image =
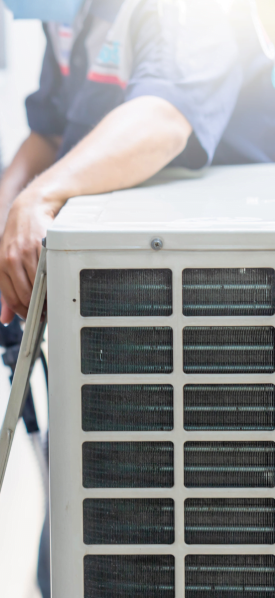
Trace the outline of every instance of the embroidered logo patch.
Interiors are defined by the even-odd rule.
[[[115,67],[119,67],[121,59],[120,52],[120,43],[115,41],[113,42],[108,42],[104,44],[101,50],[97,60],[97,64],[102,64],[106,66]]]
[[[121,57],[121,44],[116,41],[106,41],[102,47],[97,59],[92,69],[88,75],[88,79],[97,82],[120,86],[122,89],[126,89],[127,83],[120,77]]]

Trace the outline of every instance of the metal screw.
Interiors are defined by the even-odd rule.
[[[152,241],[151,246],[153,250],[158,251],[162,249],[163,247],[163,243],[161,239],[157,238]]]

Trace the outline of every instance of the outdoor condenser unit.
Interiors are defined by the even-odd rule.
[[[62,211],[47,236],[50,399],[51,515],[53,598],[272,598],[275,593],[275,386],[275,165],[212,169],[201,180],[173,180],[169,172],[154,182],[133,190],[92,197],[72,199]]]
[[[51,525],[53,598],[273,598],[275,593],[275,273],[275,165],[213,168],[199,180],[181,180],[167,171],[160,178],[134,190],[70,200],[47,234],[48,319],[49,323]]]

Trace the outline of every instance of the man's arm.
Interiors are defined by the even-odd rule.
[[[41,240],[46,234],[46,230],[65,203],[72,196],[104,193],[137,185],[158,172],[184,150],[192,130],[191,126],[182,114],[167,101],[156,97],[140,97],[125,104],[112,111],[93,131],[68,154],[47,171],[35,179],[16,199],[11,209],[0,248],[0,287],[5,300],[1,318],[2,323],[6,323],[11,319],[13,311],[26,318],[41,247]]]
[[[59,145],[60,141],[58,137],[53,137],[45,138],[33,132],[24,142],[18,151],[10,166],[5,171],[1,180],[0,187],[0,240],[4,231],[8,215],[13,202],[19,194],[35,176],[40,174],[54,163]]]

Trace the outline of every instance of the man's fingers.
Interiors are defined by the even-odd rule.
[[[12,310],[7,306],[7,309],[6,307],[2,310],[1,315],[0,322],[3,324],[9,324],[11,323],[16,313],[19,316],[24,320],[28,319],[27,318],[28,313],[28,309],[21,305],[20,305],[15,312]]]
[[[30,302],[32,290],[32,286],[29,279],[28,275],[25,269],[25,265],[26,259],[18,253],[14,255],[8,254],[6,261],[6,265],[8,266],[8,273],[13,285],[14,290],[18,299],[18,303],[28,308]],[[5,291],[2,289],[5,296],[7,298]]]
[[[1,315],[0,320],[2,324],[10,324],[12,321],[14,317],[14,312],[10,309],[3,296],[1,298]]]
[[[20,316],[23,320],[26,320],[28,312],[28,309],[24,307],[26,306],[18,305],[18,306],[15,311],[10,308],[6,302],[4,304],[4,299],[2,294],[1,299],[1,314],[0,321],[1,323],[6,325],[11,323],[15,315],[16,314]]]
[[[37,208],[32,194],[27,189],[15,201],[10,211],[4,234],[1,240],[0,249],[0,289],[8,307],[12,311],[25,318],[27,313],[31,298],[32,290],[34,284],[41,248],[41,240],[46,234],[47,225],[52,221],[52,217],[48,215],[44,209],[40,204]],[[2,321],[10,318],[10,313],[5,307],[2,316]],[[23,200],[26,194],[27,200]],[[30,202],[29,193],[32,201]]]
[[[9,276],[7,274],[3,273],[1,277],[1,302],[4,298],[4,300],[9,307],[11,309],[15,312],[17,307],[20,303],[11,280]]]
[[[24,318],[26,317],[31,297],[33,285],[35,280],[39,257],[39,252],[36,242],[28,244],[24,250],[19,246],[14,244],[8,247],[3,253],[2,260],[4,264],[0,268],[0,272],[2,268],[0,286],[7,305],[10,310]],[[8,323],[10,316],[5,308],[1,318],[3,323]]]
[[[3,302],[4,308],[4,313],[2,310],[1,317],[1,321],[3,324],[7,324],[11,321],[9,319],[11,314],[18,313],[21,317],[26,318],[27,313],[28,309],[23,305],[21,304],[20,300],[17,295],[12,282],[8,275],[3,273],[1,277],[1,289],[2,293],[1,298],[1,302]],[[8,311],[6,308],[7,305]]]

